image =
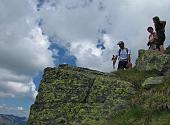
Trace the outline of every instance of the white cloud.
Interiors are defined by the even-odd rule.
[[[149,25],[153,26],[152,19],[156,15],[160,16],[160,18],[170,22],[169,13],[170,0],[162,0],[164,1],[157,0],[153,1],[143,0],[133,1],[135,0],[123,0],[119,1],[107,0],[104,1],[100,0],[75,0],[77,1],[69,0],[50,0],[46,0],[44,4],[40,9],[39,14],[43,21],[42,26],[42,30],[49,36],[54,36],[62,43],[57,44],[61,44],[70,49],[70,53],[74,55],[77,59],[77,65],[105,71],[111,71],[112,67],[110,59],[112,55],[118,48],[116,45],[117,41],[121,40],[125,41],[127,47],[132,49],[133,62],[135,62],[138,53],[138,49],[147,48],[146,44],[148,38],[148,34],[146,30]],[[96,48],[97,40],[100,36],[102,34],[98,32],[103,29],[106,31],[106,35],[102,36],[105,41],[104,43],[106,50],[100,50]],[[166,33],[169,33],[170,26],[168,24],[166,28],[167,29]],[[169,36],[167,36],[166,47],[168,43]]]
[[[17,107],[18,110],[23,111],[24,110],[23,107]]]
[[[14,94],[6,92],[0,91],[0,98],[14,98],[16,96]]]
[[[70,50],[74,56],[78,59],[77,61],[77,65],[90,68],[103,71],[110,71],[110,66],[111,66],[110,62],[111,58],[109,61],[106,59],[110,58],[111,55],[109,54],[112,54],[110,50],[103,50],[103,52],[100,48],[96,48],[96,45],[91,41],[85,40],[87,41],[82,43],[80,42],[75,42],[71,44],[70,49]]]
[[[17,116],[21,116],[21,117],[25,116],[26,113],[28,116],[29,112],[27,111],[21,106],[16,107],[7,105],[6,104],[2,104],[1,106],[0,104],[0,110],[1,114],[11,114]]]
[[[31,97],[35,98],[37,94],[37,91],[34,89],[36,89],[35,85],[32,81],[32,79],[29,83],[25,82],[27,83],[22,83],[10,81],[6,81],[2,84],[0,84],[2,86],[3,90],[1,90],[2,92],[0,93],[0,97],[12,97],[14,98],[15,96],[22,97]]]
[[[35,85],[33,82],[33,78],[37,72],[42,70],[48,66],[53,66],[52,52],[48,49],[50,44],[47,36],[43,35],[42,31],[39,27],[37,22],[38,16],[36,10],[36,4],[31,0],[27,1],[19,0],[10,1],[12,0],[1,0],[0,3],[0,32],[1,32],[0,37],[0,75],[1,73],[0,80],[0,98],[19,98],[21,97],[28,98],[26,97],[35,99],[37,93]]]
[[[54,49],[51,50],[53,54],[53,56],[59,56],[59,50]]]

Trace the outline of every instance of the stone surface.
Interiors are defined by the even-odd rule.
[[[165,51],[165,53],[170,55],[170,46],[168,46]]]
[[[102,125],[118,112],[129,107],[129,105],[127,101],[129,97],[135,93],[132,84],[128,82],[119,80],[114,77],[114,74],[109,74],[83,68],[79,68],[73,67],[66,65],[62,65],[57,68],[46,68],[44,74],[43,79],[39,88],[39,93],[36,99],[35,104],[32,105],[31,108],[28,125],[88,125]]]
[[[146,79],[142,85],[142,86],[146,88],[151,87],[154,85],[157,85],[162,83],[163,82],[163,78],[165,77],[162,76],[158,76],[160,77],[151,77]]]
[[[109,73],[105,73],[85,68],[75,67],[67,65],[61,65],[57,68],[45,68],[43,78],[39,87],[39,93],[34,104],[31,106],[30,117],[29,115],[28,125],[140,125],[144,124],[153,125],[168,125],[170,121],[170,61],[169,48],[167,48],[166,53],[162,55],[158,52],[149,50],[139,50],[139,58],[137,59],[135,68],[128,70],[120,70],[116,72]]]
[[[151,50],[139,50],[139,56],[136,62],[136,64],[135,68],[140,71],[149,71],[154,70],[164,73],[168,74],[167,72],[169,71],[170,67],[170,55],[166,54],[160,54],[159,52]]]
[[[112,122],[108,125],[169,125],[170,121],[170,74],[169,76],[153,77],[148,78],[144,81],[150,86],[141,87],[135,95],[130,99],[130,103],[131,105],[129,109],[124,111],[120,113],[112,119]],[[158,81],[158,82],[156,81],[157,79]]]

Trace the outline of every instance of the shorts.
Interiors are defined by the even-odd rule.
[[[152,50],[156,50],[157,48],[157,44],[150,44],[150,45],[149,49]]]
[[[118,66],[118,70],[121,69],[127,69],[128,67],[127,68],[128,61],[119,61]]]

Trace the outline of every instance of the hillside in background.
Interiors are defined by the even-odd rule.
[[[25,117],[19,117],[12,115],[10,115],[0,114],[0,125],[26,125],[27,123],[27,118]]]

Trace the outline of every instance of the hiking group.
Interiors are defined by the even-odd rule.
[[[150,34],[149,35],[149,40],[147,44],[148,45],[150,50],[153,50],[158,51],[162,54],[164,53],[164,49],[165,33],[165,29],[166,21],[162,21],[158,18],[160,17],[154,16],[156,17],[153,17],[154,28],[152,27],[148,27],[147,30]],[[112,59],[113,63],[113,68],[115,68],[115,64],[118,58],[119,61],[118,64],[118,70],[121,69],[128,69],[132,68],[131,57],[131,50],[125,47],[125,45],[123,41],[119,41],[117,45],[119,45],[119,49],[116,55],[113,55]],[[155,32],[154,30],[155,27]]]

